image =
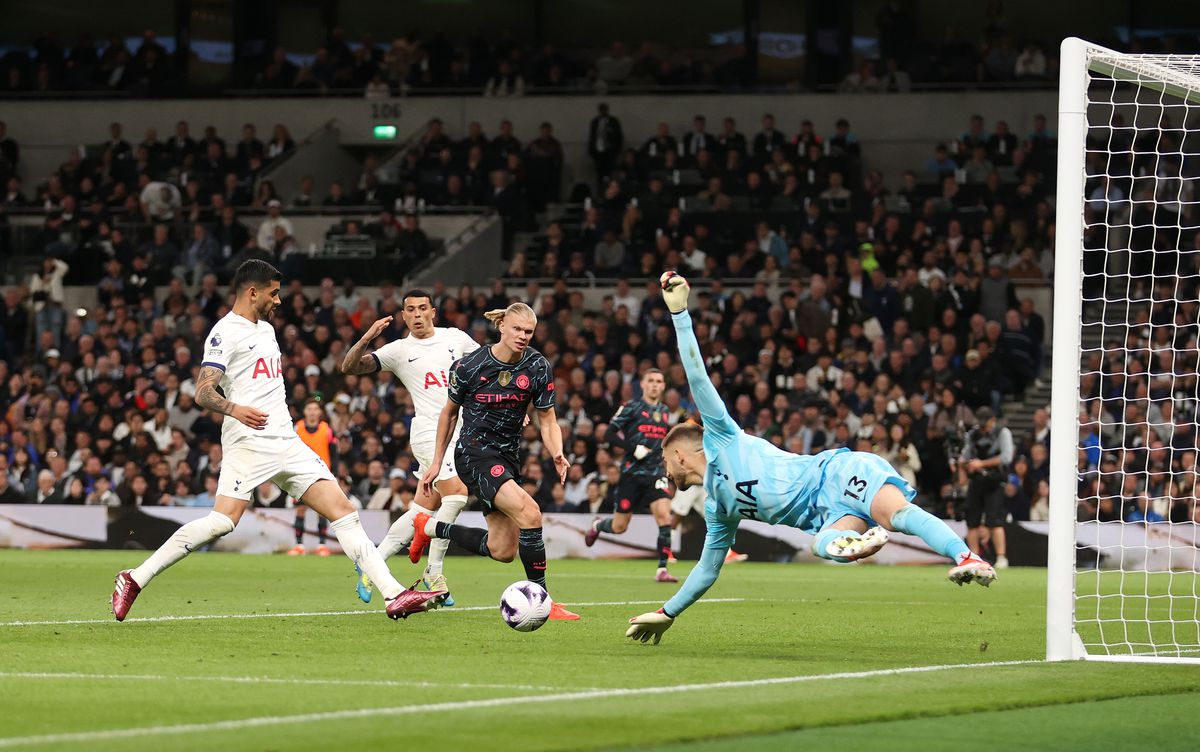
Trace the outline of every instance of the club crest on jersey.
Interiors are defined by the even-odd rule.
[[[492,466],[490,470],[490,474],[494,477],[500,477],[505,471],[504,465],[497,464]]]
[[[521,374],[517,376],[515,383],[518,389],[524,390],[528,389],[530,382],[528,376],[524,374]]]
[[[507,387],[511,383],[512,379],[512,373],[508,371],[500,371],[499,375],[497,380],[501,387]]]

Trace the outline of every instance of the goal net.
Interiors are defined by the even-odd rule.
[[[1197,505],[1198,363],[1200,264],[1200,210],[1194,184],[1200,173],[1200,75],[1200,55],[1125,55],[1069,38],[1063,43],[1060,82],[1051,443],[1051,512],[1048,582],[1047,659],[1200,662],[1200,509]]]

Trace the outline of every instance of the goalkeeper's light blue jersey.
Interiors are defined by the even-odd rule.
[[[796,455],[778,448],[766,440],[746,434],[733,419],[711,381],[704,364],[688,311],[672,314],[679,348],[692,396],[702,416],[704,428],[703,446],[708,463],[703,484],[706,492],[705,517],[707,531],[702,558],[679,591],[664,607],[665,612],[674,617],[700,597],[715,580],[727,550],[733,545],[739,523],[743,520],[755,520],[794,527],[812,533],[820,531],[831,511],[817,503],[825,468],[831,458],[847,449],[829,450],[816,455]]]

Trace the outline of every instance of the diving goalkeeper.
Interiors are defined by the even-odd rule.
[[[910,502],[917,492],[885,460],[869,453],[835,449],[808,456],[787,453],[767,441],[744,433],[731,417],[706,372],[687,308],[689,285],[683,277],[669,271],[661,277],[664,299],[672,314],[680,353],[692,394],[703,420],[703,427],[688,423],[675,426],[661,442],[667,473],[680,490],[702,483],[707,493],[705,516],[707,532],[701,558],[678,591],[660,610],[632,618],[627,637],[657,644],[674,619],[703,595],[716,580],[741,520],[755,520],[791,526],[815,535],[812,551],[821,557],[844,563],[875,554],[887,541],[889,530],[918,536],[932,548],[955,562],[948,579],[960,585],[974,581],[986,587],[997,578],[992,566],[974,554],[945,523]]]

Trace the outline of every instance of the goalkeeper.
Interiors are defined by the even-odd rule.
[[[917,492],[887,462],[873,454],[837,448],[808,456],[787,453],[765,440],[745,434],[731,417],[706,372],[687,308],[689,287],[685,279],[671,271],[661,278],[664,299],[672,314],[680,352],[692,394],[705,425],[679,424],[661,442],[668,475],[681,490],[702,483],[708,495],[705,510],[707,533],[701,558],[679,590],[660,610],[633,618],[626,636],[656,643],[677,617],[704,594],[716,580],[742,519],[792,526],[815,535],[812,551],[821,557],[844,563],[873,555],[887,542],[889,530],[915,535],[956,563],[947,576],[959,585],[974,581],[986,587],[997,578],[992,566],[974,554],[945,523],[910,502]]]

